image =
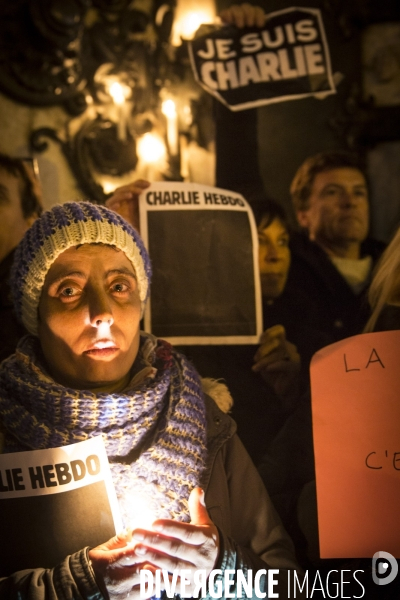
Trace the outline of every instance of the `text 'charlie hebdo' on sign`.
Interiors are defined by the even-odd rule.
[[[269,103],[311,96],[317,93],[336,93],[331,72],[329,52],[320,11],[316,9],[291,8],[268,15],[264,28],[238,29],[232,26],[219,28],[190,42],[189,51],[195,78],[209,92],[233,110],[247,109]]]
[[[72,490],[98,482],[103,481],[113,490],[107,455],[100,435],[85,441],[63,447],[12,453],[0,455],[0,500],[9,498],[26,497],[53,494]]]
[[[215,206],[234,207],[246,207],[245,202],[240,196],[233,193],[219,193],[219,191],[189,190],[151,190],[145,193],[146,204],[151,207],[160,206],[167,206],[176,205],[180,206],[195,205],[199,207]]]

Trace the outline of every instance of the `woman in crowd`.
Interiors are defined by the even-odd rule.
[[[151,273],[150,261],[139,235],[125,220],[107,208],[86,203],[68,203],[45,212],[28,231],[16,251],[11,283],[17,316],[31,334],[20,341],[16,354],[2,363],[0,370],[0,415],[1,449],[3,453],[59,447],[102,434],[111,465],[113,479],[124,518],[131,493],[142,495],[155,507],[155,523],[150,530],[128,531],[95,548],[78,549],[60,564],[6,574],[0,581],[0,599],[120,599],[139,596],[139,572],[145,563],[172,572],[176,569],[222,569],[221,581],[226,569],[279,569],[283,584],[279,598],[285,598],[286,570],[296,568],[291,543],[282,527],[258,475],[235,433],[234,423],[203,393],[199,376],[191,364],[166,343],[138,330],[148,293]]]
[[[383,254],[379,262],[368,292],[368,298],[372,313],[364,329],[364,332],[393,330],[400,329],[400,227]]]
[[[258,228],[259,250],[259,267],[263,304],[263,317],[264,333],[261,339],[261,343],[254,357],[253,370],[261,374],[266,381],[271,384],[283,401],[294,401],[298,396],[296,392],[307,390],[309,383],[309,365],[312,355],[327,343],[326,336],[313,327],[313,307],[306,296],[299,289],[294,296],[286,285],[291,263],[290,240],[290,230],[284,208],[271,201],[253,208]]]

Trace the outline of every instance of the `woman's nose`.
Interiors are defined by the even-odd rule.
[[[268,261],[274,261],[278,259],[278,251],[277,247],[273,244],[269,244],[268,247],[267,254],[266,252],[266,257]]]
[[[111,317],[105,316],[107,317],[102,317],[97,319],[94,324],[96,327],[100,327],[103,323],[106,323],[111,326],[113,323],[113,318]]]
[[[89,300],[89,306],[90,322],[93,327],[99,328],[102,324],[106,324],[111,326],[114,322],[110,301],[106,293],[104,292],[93,291],[90,295]]]

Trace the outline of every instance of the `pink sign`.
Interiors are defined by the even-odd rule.
[[[372,557],[376,551],[386,551],[400,559],[400,331],[388,331],[358,335],[329,346],[316,353],[311,364],[312,408],[320,547],[321,558],[358,557]]]

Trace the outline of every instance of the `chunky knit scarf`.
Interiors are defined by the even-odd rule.
[[[5,438],[4,452],[58,447],[78,442],[102,434],[110,462],[113,479],[122,510],[125,525],[129,525],[130,497],[145,498],[155,518],[176,518],[183,521],[189,520],[187,499],[191,490],[200,484],[206,456],[206,428],[204,399],[198,374],[186,359],[174,351],[170,345],[147,334],[142,334],[139,354],[135,362],[132,380],[124,392],[110,394],[70,389],[57,384],[46,372],[37,338],[27,336],[21,340],[16,353],[0,365],[0,426]]]

